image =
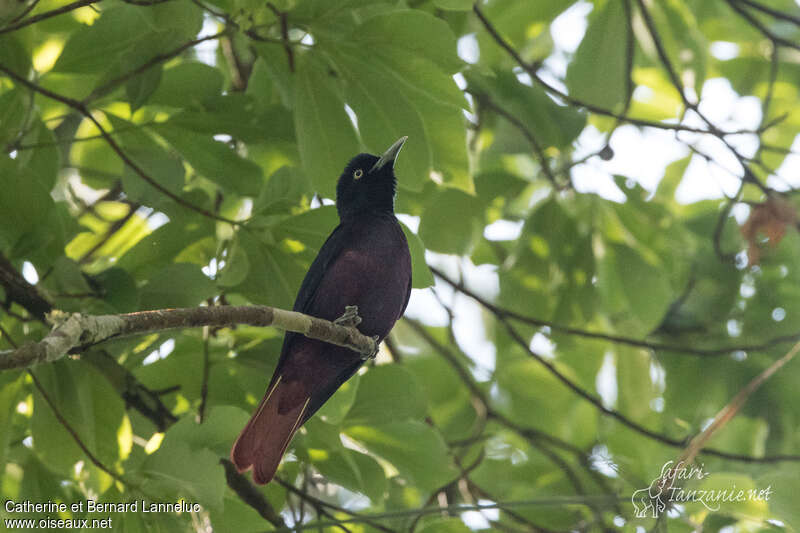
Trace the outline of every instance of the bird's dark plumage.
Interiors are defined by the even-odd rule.
[[[363,334],[383,339],[402,315],[407,305],[411,287],[411,260],[405,236],[394,214],[394,199],[396,184],[393,168],[394,161],[406,138],[399,140],[380,157],[362,153],[351,160],[341,175],[337,185],[337,208],[341,222],[327,239],[308,271],[298,293],[293,310],[332,321],[344,314],[346,306],[357,306],[362,321],[358,328]],[[293,435],[363,363],[362,355],[347,349],[287,331],[278,364],[263,399],[231,449],[231,459],[240,472],[253,467],[255,482],[261,484],[271,481]]]

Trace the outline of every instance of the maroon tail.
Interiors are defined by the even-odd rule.
[[[262,400],[258,408],[238,437],[231,451],[231,460],[240,473],[254,467],[253,480],[258,484],[266,484],[274,477],[284,453],[294,434],[301,425],[311,396],[302,389],[302,385],[297,382],[289,383],[283,382],[280,375]]]

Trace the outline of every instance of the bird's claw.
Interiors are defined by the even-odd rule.
[[[375,349],[373,353],[367,354],[362,355],[362,360],[366,361],[372,359],[374,359],[377,355],[379,351],[379,347],[380,337],[377,335],[376,335],[369,337],[372,338],[375,342]]]
[[[347,327],[357,327],[362,321],[361,317],[358,314],[358,306],[346,306],[344,314],[332,322],[337,325]],[[375,358],[379,350],[379,345],[380,337],[376,335],[371,337],[375,342],[375,348],[373,353],[361,355],[364,361]]]
[[[334,324],[341,326],[348,327],[355,327],[359,325],[362,321],[358,314],[358,306],[346,306],[344,314],[338,318],[334,320]]]

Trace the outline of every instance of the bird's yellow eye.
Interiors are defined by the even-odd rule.
[[[363,170],[361,169],[357,169],[353,174],[353,178],[357,180],[361,178],[363,175]]]

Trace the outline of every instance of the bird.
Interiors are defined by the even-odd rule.
[[[385,338],[407,307],[411,290],[411,259],[406,237],[394,213],[397,180],[394,171],[395,160],[407,139],[404,135],[379,156],[363,153],[352,158],[339,177],[336,189],[336,206],[340,222],[325,241],[311,265],[298,291],[292,310],[345,325],[358,325],[361,333],[372,337],[379,343]],[[271,481],[294,434],[364,363],[365,357],[357,352],[292,332],[286,332],[279,360],[261,401],[231,448],[231,461],[240,473],[253,469],[253,481],[260,485]]]

